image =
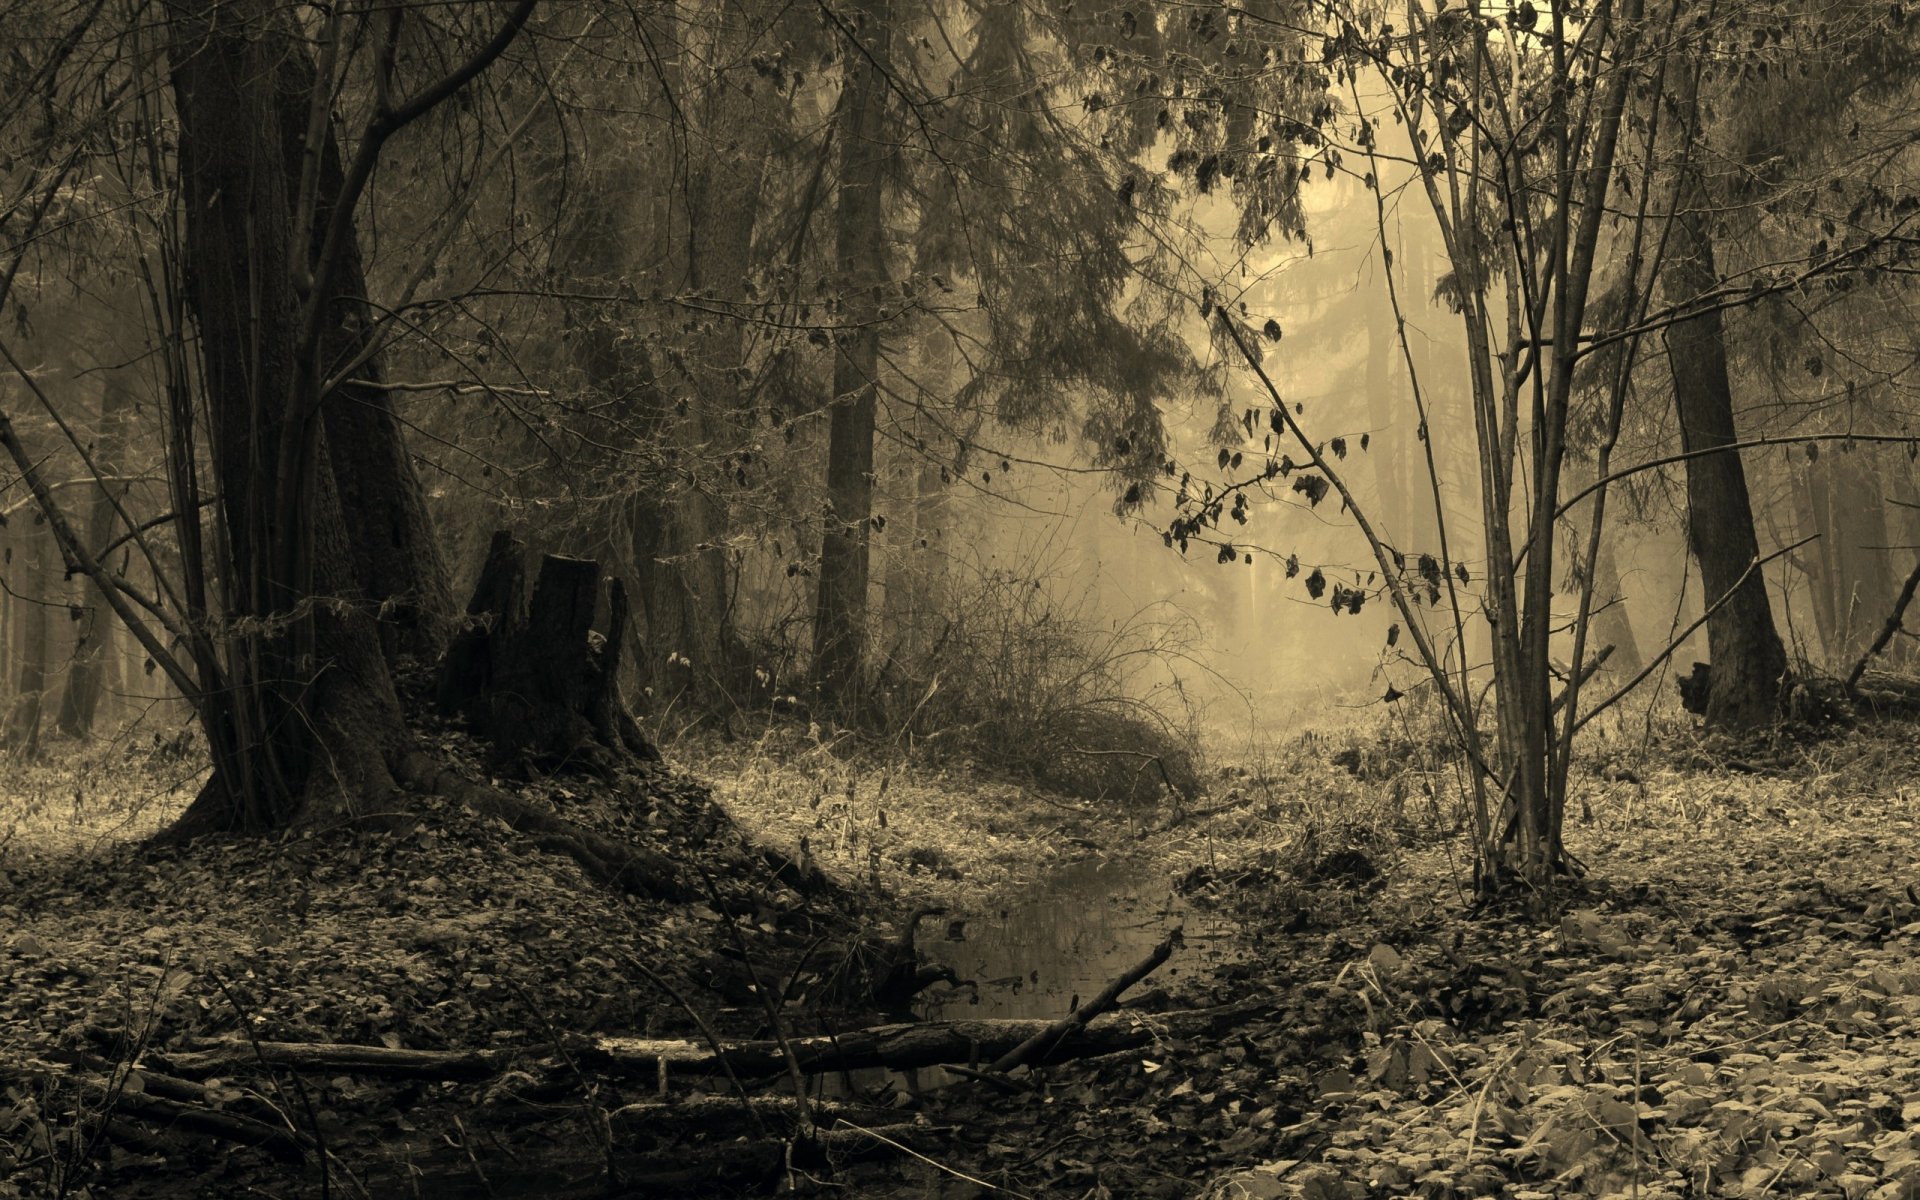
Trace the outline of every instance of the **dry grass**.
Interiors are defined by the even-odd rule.
[[[1060,797],[959,764],[829,738],[816,729],[773,724],[752,742],[725,742],[714,736],[687,737],[667,750],[670,761],[709,782],[715,797],[750,837],[797,857],[804,847],[819,868],[843,883],[878,887],[916,901],[947,904],[969,895],[1008,891],[1045,873],[1051,865],[1097,852],[1125,852],[1149,815],[1120,802],[1089,803]]]
[[[157,832],[182,811],[205,779],[206,765],[196,745],[176,743],[177,729],[161,733],[137,728],[118,736],[89,742],[58,740],[45,743],[41,756],[0,755],[0,862],[13,855],[82,856],[94,854],[114,844],[139,840]]]

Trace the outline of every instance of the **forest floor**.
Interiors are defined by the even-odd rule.
[[[848,1196],[1225,1197],[1510,1196],[1920,1197],[1920,748],[1906,725],[1737,746],[1702,741],[1676,722],[1649,738],[1595,738],[1578,764],[1569,845],[1591,868],[1554,921],[1469,912],[1450,772],[1437,752],[1400,732],[1300,737],[1268,758],[1215,766],[1210,796],[1142,809],[1049,796],[977,771],[818,742],[787,728],[750,742],[689,741],[669,749],[714,795],[672,770],[639,767],[608,786],[550,779],[514,784],[583,822],[670,851],[714,880],[706,900],[677,904],[618,896],[488,819],[425,799],[404,823],[158,850],[134,842],[186,801],[195,773],[173,745],[139,742],[2,768],[0,820],[0,1196],[605,1196],[604,1163],[634,1178],[665,1162],[720,1161],[755,1138],[712,1118],[662,1134],[655,1078],[602,1077],[566,1056],[582,1035],[698,1036],[689,1009],[723,1039],[765,1031],[756,983],[784,977],[782,1023],[809,1033],[824,1005],[850,1021],[860,1005],[849,969],[908,905],[977,913],[1033,892],[1075,861],[1101,856],[1144,862],[1238,924],[1245,952],[1215,970],[1182,972],[1145,1010],[1254,1001],[1226,1031],[1018,1073],[1009,1091],[973,1081],[929,1090],[896,1076],[838,1094],[867,1127],[910,1128],[907,1151],[838,1140],[829,1192]],[[194,1102],[321,1138],[325,1151],[294,1167],[167,1117],[164,1067],[189,1051],[258,1040],[557,1055],[572,1073],[434,1082],[239,1065],[195,1082]],[[795,892],[738,835],[816,865],[841,886]],[[778,1158],[709,1188],[714,1193],[789,1179]],[[463,738],[438,731],[445,754],[472,762]],[[698,1194],[654,1184],[611,1195]]]

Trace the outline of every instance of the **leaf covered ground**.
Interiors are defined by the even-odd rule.
[[[0,1139],[11,1157],[0,1195],[319,1195],[317,1169],[280,1167],[251,1149],[91,1135],[57,1118],[61,1049],[115,1058],[231,1035],[433,1048],[559,1045],[578,1032],[688,1033],[690,1006],[727,1033],[755,1031],[750,961],[790,965],[799,949],[885,927],[886,895],[969,909],[1043,887],[1052,865],[1088,854],[1139,855],[1239,921],[1249,953],[1210,977],[1188,976],[1168,1005],[1259,998],[1260,1010],[1224,1033],[1024,1074],[1011,1093],[975,1082],[926,1091],[901,1078],[859,1083],[875,1106],[919,1122],[910,1152],[841,1167],[829,1190],[855,1196],[1614,1196],[1920,1197],[1920,873],[1920,761],[1906,727],[1762,746],[1706,745],[1677,729],[1650,743],[1597,741],[1581,766],[1569,840],[1592,870],[1550,922],[1467,912],[1445,760],[1402,734],[1302,738],[1269,759],[1214,773],[1212,794],[1149,810],[1098,810],[960,768],[826,749],[797,731],[747,747],[689,746],[722,808],[682,774],[647,768],[608,788],[547,779],[517,786],[592,824],[718,871],[712,901],[677,905],[619,897],[490,820],[433,800],[388,825],[155,851],[126,840],[166,814],[102,800],[116,771],[132,794],[163,796],[179,762],[142,752],[111,769],[60,759],[7,779],[20,818],[0,867]],[[648,1086],[591,1079],[537,1098],[508,1087],[335,1078],[273,1079],[214,1080],[235,1106],[330,1132],[338,1195],[383,1194],[411,1176],[445,1194],[547,1195],[538,1174],[480,1167],[565,1152],[577,1182]],[[739,835],[800,853],[850,888],[828,902],[784,887]]]
[[[1507,915],[1466,913],[1456,846],[1376,847],[1387,885],[1367,898],[1337,881],[1302,882],[1269,869],[1282,856],[1248,836],[1222,867],[1218,840],[1190,831],[1184,853],[1210,848],[1215,864],[1201,876],[1265,942],[1259,962],[1235,969],[1213,998],[1244,992],[1271,997],[1272,1012],[1207,1045],[1172,1044],[1114,1061],[1053,1069],[1041,1089],[1015,1102],[969,1094],[933,1106],[957,1131],[947,1166],[982,1182],[965,1182],[930,1166],[918,1172],[933,1195],[990,1195],[985,1183],[1023,1195],[1360,1198],[1373,1196],[1908,1197],[1920,1195],[1920,881],[1920,803],[1910,731],[1895,727],[1807,745],[1728,748],[1676,738],[1627,767],[1608,754],[1587,763],[1571,847],[1596,869],[1571,895],[1563,917],[1543,926]],[[1288,763],[1292,784],[1325,797],[1355,791],[1323,760]]]

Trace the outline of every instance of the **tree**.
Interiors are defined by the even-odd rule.
[[[1378,196],[1389,156],[1405,156],[1433,215],[1450,268],[1438,285],[1463,324],[1480,485],[1484,563],[1479,604],[1492,628],[1493,730],[1482,731],[1461,595],[1471,577],[1436,502],[1440,552],[1410,556],[1387,543],[1342,473],[1348,442],[1310,434],[1304,405],[1283,396],[1262,364],[1261,342],[1277,342],[1279,329],[1208,294],[1201,305],[1224,349],[1245,364],[1264,393],[1266,412],[1247,412],[1248,436],[1262,425],[1262,470],[1192,498],[1170,533],[1183,544],[1244,515],[1248,493],[1283,480],[1311,506],[1336,492],[1371,551],[1375,591],[1392,604],[1428,678],[1439,695],[1472,769],[1477,889],[1488,897],[1517,886],[1539,897],[1571,866],[1560,838],[1580,683],[1589,675],[1585,605],[1575,623],[1573,672],[1558,688],[1549,647],[1554,626],[1555,562],[1570,425],[1605,216],[1616,194],[1621,133],[1631,98],[1654,79],[1665,50],[1636,0],[1621,0],[1591,9],[1574,37],[1565,11],[1493,13],[1411,6],[1406,30],[1369,12],[1335,7],[1327,14],[1326,62],[1352,102],[1347,144],[1365,160],[1364,184]],[[1330,588],[1334,612],[1358,612],[1371,594],[1365,584]],[[1452,650],[1445,653],[1420,612],[1424,601],[1453,625]],[[1636,231],[1627,238],[1628,277],[1640,283],[1643,237]],[[1330,581],[1317,569],[1302,581],[1314,600],[1327,596]],[[1608,427],[1618,430],[1624,378],[1613,382]],[[1415,379],[1411,396],[1421,428],[1428,424],[1427,394]],[[1607,477],[1612,437],[1606,437],[1595,468]],[[1645,196],[1652,158],[1640,162],[1638,194]],[[1439,480],[1429,442],[1427,472],[1437,502]],[[1595,536],[1604,517],[1603,492],[1592,507]],[[1400,321],[1403,356],[1412,359]]]
[[[1708,725],[1751,730],[1777,721],[1787,668],[1786,653],[1775,625],[1763,575],[1754,567],[1760,556],[1750,498],[1737,443],[1723,319],[1715,308],[1673,323],[1664,333],[1683,450],[1703,454],[1686,462],[1688,542],[1699,568],[1703,591],[1716,606],[1707,619],[1709,655],[1713,667],[1705,712]],[[1708,196],[1695,170],[1683,165],[1677,184],[1668,265],[1661,282],[1677,305],[1714,292],[1721,284],[1708,225]],[[1698,119],[1689,91],[1682,98],[1684,121],[1693,125]]]
[[[1300,233],[1299,175],[1286,161],[1296,119],[1304,129],[1312,68],[1301,60],[1297,32],[1280,24],[1249,20],[1228,37],[1225,14],[1106,2],[1093,4],[858,6],[830,18],[840,43],[842,86],[836,131],[840,169],[836,232],[841,280],[828,460],[829,504],[816,603],[816,674],[831,695],[863,674],[867,547],[875,525],[890,518],[873,510],[873,435],[882,427],[903,456],[930,459],[943,480],[969,474],[988,488],[993,470],[966,471],[982,421],[1075,441],[1129,513],[1145,505],[1169,455],[1161,406],[1189,388],[1219,398],[1224,378],[1204,370],[1179,335],[1181,250],[1192,232],[1177,214],[1177,182],[1234,199],[1243,237]],[[923,338],[946,342],[963,365],[955,388],[919,382],[895,365],[886,339],[916,325],[903,317],[917,307]],[[1174,147],[1165,180],[1141,168],[1137,156],[1163,138]],[[882,133],[855,126],[858,102],[887,117]],[[884,304],[871,283],[890,279],[906,299]],[[911,246],[911,254],[885,255],[890,238]]]
[[[857,702],[865,641],[873,485],[873,448],[881,340],[881,288],[886,279],[886,226],[883,196],[893,155],[886,123],[888,94],[885,73],[894,17],[892,0],[860,0],[844,32],[841,93],[837,117],[838,191],[834,214],[835,260],[842,293],[843,328],[837,335],[829,418],[826,509],[823,522],[814,635],[814,675],[827,701],[849,712]]]
[[[279,829],[300,821],[390,812],[399,783],[459,799],[575,858],[596,878],[638,892],[683,897],[687,889],[665,856],[581,829],[540,806],[459,776],[413,743],[395,681],[397,667],[429,650],[447,625],[418,484],[385,390],[382,357],[401,322],[363,296],[356,217],[386,146],[402,131],[456,98],[516,41],[535,8],[531,1],[446,10],[393,6],[364,14],[336,6],[307,26],[277,0],[176,0],[160,25],[113,26],[95,8],[78,13],[40,72],[55,118],[29,140],[14,211],[24,216],[0,282],[4,302],[27,253],[56,250],[46,215],[75,197],[68,180],[78,163],[150,172],[158,243],[119,247],[143,255],[165,380],[166,462],[173,512],[139,521],[118,514],[154,574],[151,594],[106,561],[68,514],[10,411],[0,410],[0,446],[13,461],[70,573],[84,573],[156,665],[195,706],[213,758],[213,776],[166,836]],[[603,770],[649,750],[613,690],[624,632],[624,594],[589,563],[549,555],[532,589],[483,588],[464,633],[485,632],[459,662],[496,695],[460,695],[463,709],[513,726],[493,739],[501,757],[554,769],[583,764]],[[29,368],[0,335],[0,357],[60,430],[97,485],[107,482],[87,443],[64,418],[54,378]],[[92,161],[97,127],[110,125],[134,152]],[[71,77],[59,73],[67,51],[84,42],[92,49]],[[166,525],[178,553],[159,553],[148,535]],[[202,503],[201,473],[218,485],[218,506]],[[140,89],[164,68],[168,91]],[[330,144],[351,126],[351,155]],[[446,243],[459,213],[443,213]],[[354,548],[365,531],[380,544]]]
[[[113,481],[122,471],[133,404],[131,385],[124,372],[109,373],[101,394],[93,444],[95,465],[108,479],[96,482],[88,510],[85,534],[91,556],[105,563],[121,538],[122,525],[115,502],[114,488],[124,495],[127,485]],[[55,726],[66,736],[83,738],[91,735],[106,685],[106,659],[111,639],[111,608],[93,580],[82,580],[76,625],[76,640]]]
[[[429,608],[443,588],[413,583],[418,564],[436,560],[412,471],[394,424],[360,379],[379,380],[378,364],[358,332],[366,327],[353,211],[386,139],[456,91],[503,49],[532,9],[523,4],[485,53],[413,98],[394,101],[394,60],[403,9],[388,17],[374,85],[378,98],[350,171],[340,169],[332,118],[314,69],[284,9],[268,0],[245,3],[178,3],[169,9],[169,61],[180,127],[188,298],[200,335],[227,552],[225,608],[240,631],[217,690],[201,679],[215,774],[182,823],[185,828],[271,829],[313,809],[358,808],[389,795],[402,713],[383,654],[377,601],[406,597],[416,629],[442,616]],[[348,535],[346,502],[357,520],[382,517],[371,538]]]

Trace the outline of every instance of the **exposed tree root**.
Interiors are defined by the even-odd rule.
[[[569,855],[594,879],[632,894],[671,900],[690,900],[697,894],[673,860],[664,854],[603,835],[560,817],[547,808],[473,780],[437,762],[432,755],[418,749],[402,752],[391,765],[395,778],[415,790],[438,794],[489,816],[497,817],[544,849]]]

